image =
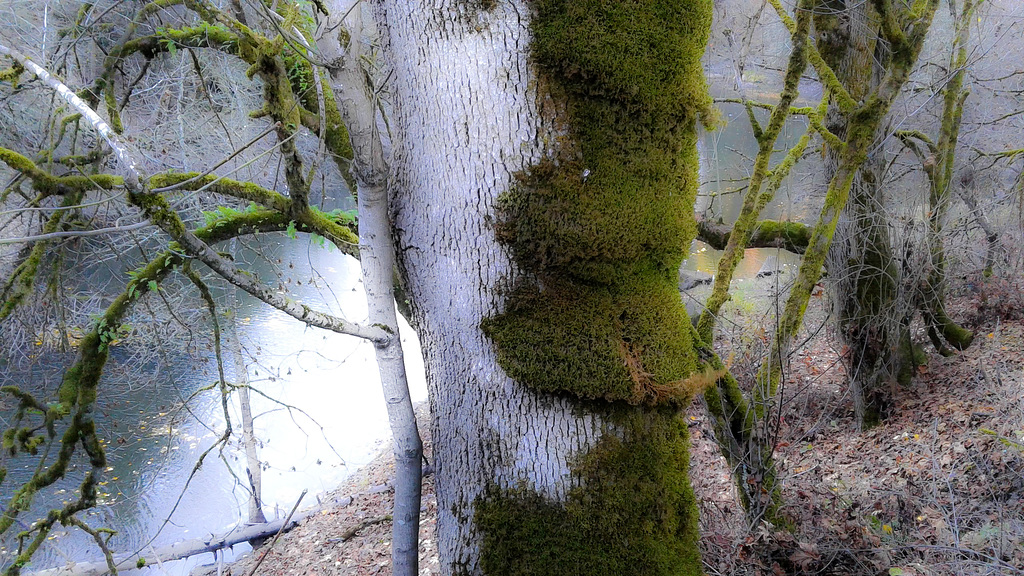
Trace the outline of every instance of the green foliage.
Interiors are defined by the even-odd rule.
[[[222,225],[227,222],[243,215],[256,213],[262,209],[254,202],[250,202],[246,209],[240,210],[227,206],[218,206],[212,211],[202,211],[204,217],[205,225],[210,226]]]
[[[176,57],[177,47],[175,41],[169,38],[164,38],[163,40],[165,47],[168,54],[172,59]]]
[[[551,502],[527,488],[509,491],[492,489],[475,502],[475,521],[484,528],[481,555],[482,570],[489,575],[533,575],[576,574],[619,576],[632,575],[645,576],[702,574],[697,551],[698,530],[696,502],[689,483],[688,433],[686,424],[673,409],[647,410],[628,408],[616,409],[609,416],[622,432],[608,431],[598,446],[582,457],[573,471],[579,486],[571,489],[564,504]]]
[[[301,103],[308,109],[316,112],[318,108],[315,94],[308,94],[314,88],[313,69],[306,57],[306,56],[289,51],[283,55],[288,78],[293,90],[300,99]]]
[[[357,222],[358,213],[357,209],[344,210],[340,209],[335,209],[327,212],[323,212],[323,215],[333,221],[339,224],[345,225]]]

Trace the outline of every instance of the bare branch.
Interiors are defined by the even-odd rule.
[[[92,108],[65,85],[54,77],[46,70],[18,51],[0,44],[0,54],[6,55],[12,58],[27,70],[31,72],[53,90],[87,120],[113,150],[125,173],[123,177],[126,185],[130,190],[137,191],[142,189],[142,178],[137,168],[133,157],[128,149],[117,137],[110,125],[99,116]]]

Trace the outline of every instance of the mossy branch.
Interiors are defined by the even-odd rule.
[[[766,129],[759,135],[760,127],[755,118],[751,106],[747,108],[759,147],[753,170],[738,217],[719,263],[713,289],[698,322],[697,332],[704,341],[711,341],[715,320],[722,306],[729,298],[729,292],[733,274],[743,255],[762,207],[768,203],[772,194],[762,199],[762,185],[767,174],[770,160],[776,141],[789,114],[790,106],[799,94],[799,81],[807,64],[807,51],[812,11],[816,0],[801,0],[797,9],[797,21],[793,29],[793,46],[786,72],[783,91],[778,104],[773,109]]]
[[[0,293],[0,320],[5,319],[17,308],[33,290],[40,265],[49,249],[50,243],[46,241],[41,241],[34,244],[23,261],[19,263],[5,283]],[[50,216],[42,229],[42,234],[50,234],[60,231],[67,221],[67,211],[60,210]],[[79,192],[65,196],[62,206],[69,207],[77,205],[81,200],[83,193]]]
[[[201,239],[186,228],[179,215],[173,210],[162,196],[155,194],[129,193],[129,201],[143,211],[150,220],[175,240],[188,255],[201,261],[228,281],[256,298],[309,325],[374,341],[386,341],[390,336],[380,329],[358,325],[338,317],[318,311],[280,295],[276,291],[245,274]],[[300,217],[309,213],[307,209],[298,213]],[[282,215],[289,218],[296,214],[291,213]]]
[[[810,239],[811,227],[803,223],[787,221],[761,220],[754,225],[754,230],[746,244],[746,248],[781,248],[796,254],[803,254]],[[728,244],[732,230],[722,225],[706,220],[698,220],[698,239],[718,250],[723,250]]]
[[[289,198],[277,192],[249,182],[241,181],[209,174],[168,172],[151,176],[147,184],[148,188],[152,190],[158,189],[162,190],[173,189],[177,190],[194,191],[202,190],[248,202],[253,202],[269,209],[284,213],[290,212],[291,202]]]
[[[838,79],[835,73],[823,58],[813,42],[809,42],[807,49],[808,60],[818,74],[820,80],[827,90],[832,94],[841,110],[845,112],[850,112],[858,105]],[[796,32],[796,23],[787,13],[780,0],[769,0],[775,10],[792,35]]]
[[[80,487],[80,498],[52,511],[33,526],[36,538],[21,548],[6,574],[17,574],[22,566],[27,563],[55,522],[68,524],[73,514],[94,506],[96,501],[96,484],[106,465],[105,453],[97,437],[91,414],[96,399],[101,374],[107,358],[109,343],[120,328],[124,316],[143,295],[155,289],[164,278],[185,261],[180,251],[171,249],[162,253],[131,275],[132,279],[78,346],[78,357],[74,365],[67,370],[58,392],[58,404],[47,408],[45,416],[49,428],[69,415],[73,417],[59,440],[60,448],[55,460],[46,466],[44,460],[34,475],[13,494],[0,519],[0,533],[5,533],[21,513],[28,510],[36,493],[66,475],[79,443],[88,456],[91,466]],[[211,243],[223,241],[239,235],[259,231],[284,230],[288,224],[286,217],[272,211],[262,211],[218,220],[195,231],[196,237]],[[57,432],[51,431],[50,436],[55,437]]]
[[[909,14],[905,14],[893,5],[892,0],[873,0],[873,4],[881,18],[881,31],[883,36],[892,46],[894,51],[904,49],[907,41],[907,31],[904,29],[903,22]]]
[[[83,175],[70,175],[56,176],[40,168],[32,161],[26,157],[14,151],[0,147],[0,160],[11,168],[24,174],[32,183],[33,189],[40,192],[45,196],[58,195],[75,195],[94,190],[109,190],[123,185],[124,179],[119,176],[105,174]]]

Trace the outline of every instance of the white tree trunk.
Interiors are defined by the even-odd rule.
[[[593,416],[575,414],[569,402],[551,397],[540,397],[507,377],[496,361],[492,343],[480,329],[481,320],[502,311],[503,291],[510,287],[515,268],[505,248],[498,244],[491,219],[496,196],[508,188],[514,173],[539,160],[552,130],[538,117],[536,83],[528,59],[530,9],[524,1],[502,3],[490,13],[440,2],[414,3],[400,0],[378,5],[378,25],[393,74],[390,85],[395,108],[390,122],[394,141],[392,204],[401,266],[410,271],[408,286],[423,347],[431,402],[438,513],[438,543],[445,573],[479,574],[479,536],[473,524],[474,501],[490,483],[506,490],[525,485],[550,499],[563,499],[569,482],[569,460],[595,444],[601,425]]]

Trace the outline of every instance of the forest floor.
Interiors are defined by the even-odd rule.
[[[796,526],[792,532],[761,524],[749,527],[699,402],[688,411],[692,440],[691,477],[700,502],[703,557],[708,575],[774,575],[783,574],[896,575],[1024,574],[1024,454],[1017,446],[1024,442],[1024,298],[1019,281],[969,290],[954,299],[950,311],[977,331],[974,345],[957,357],[945,358],[933,353],[911,386],[896,390],[892,414],[882,425],[868,431],[858,431],[838,343],[825,325],[824,297],[814,298],[808,314],[809,339],[790,359],[777,433],[776,457],[782,473],[785,513]],[[390,510],[394,493],[387,488],[394,471],[388,450],[345,482],[336,492],[354,497],[346,507],[326,509],[229,568],[228,575],[248,576],[256,558],[265,555],[257,575],[390,575]],[[764,310],[740,305],[722,326],[735,374],[750,374],[766,340]],[[420,542],[420,575],[439,574],[435,532],[436,510],[432,475],[424,479]],[[419,409],[428,462],[431,446],[425,406]]]

